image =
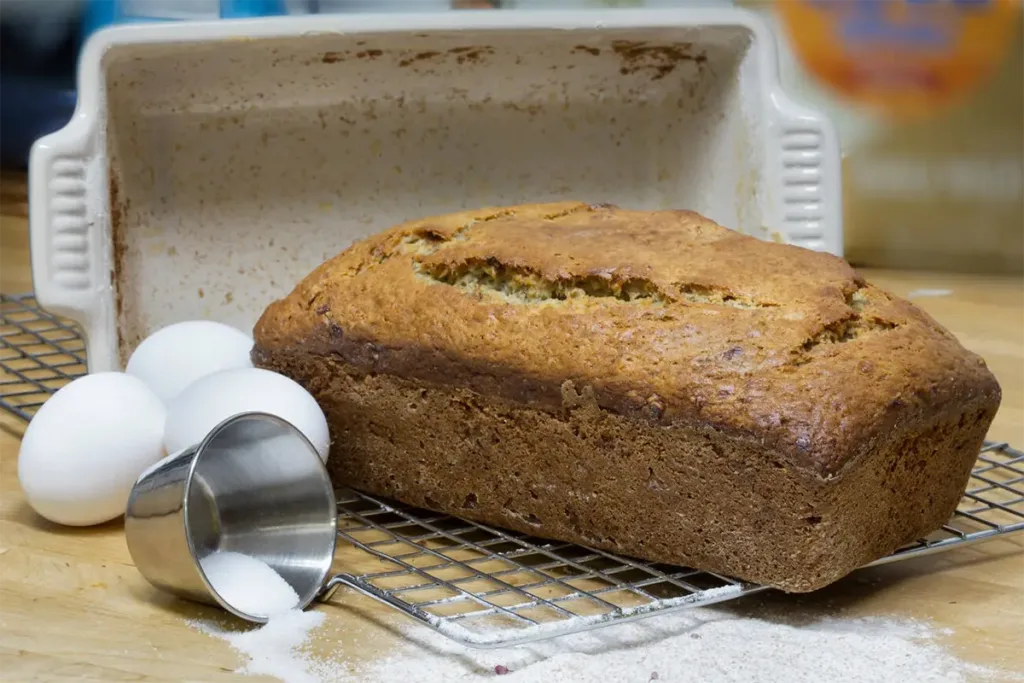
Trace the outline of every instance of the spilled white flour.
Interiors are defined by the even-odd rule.
[[[300,600],[294,588],[271,567],[258,559],[241,553],[217,551],[202,559],[200,565],[210,584],[227,603],[244,613],[257,616],[273,615],[294,608]]]
[[[249,630],[226,630],[205,622],[189,622],[192,626],[214,636],[224,639],[247,660],[237,672],[257,676],[270,676],[287,683],[325,683],[330,680],[312,672],[312,663],[299,653],[299,648],[307,642],[310,632],[322,623],[325,616],[323,612],[293,610],[273,614],[262,627]]]
[[[314,612],[292,613],[293,624],[282,620],[245,634],[228,633],[200,625],[207,632],[225,639],[247,660],[240,672],[275,676],[285,683],[438,683],[500,680],[509,683],[646,683],[650,681],[681,683],[823,683],[966,683],[975,681],[1012,680],[958,659],[938,644],[938,633],[919,622],[876,619],[820,619],[798,626],[738,617],[716,609],[701,608],[604,628],[514,648],[486,650],[464,647],[420,625],[397,622],[402,640],[393,649],[376,658],[358,657],[346,658],[338,643],[316,642],[325,636],[313,631],[324,615]],[[333,655],[321,660],[306,653],[303,641]]]

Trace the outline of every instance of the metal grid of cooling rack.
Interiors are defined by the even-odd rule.
[[[356,491],[338,491],[339,538],[381,560],[370,573],[336,575],[328,587],[348,586],[404,612],[456,641],[475,647],[511,646],[690,607],[725,601],[768,589],[711,573],[644,562],[576,545],[544,540],[386,501]],[[31,295],[0,295],[0,407],[27,420],[59,386],[85,372],[84,344],[73,323],[41,311]],[[936,552],[1024,530],[1024,453],[1004,443],[985,443],[957,512],[941,530],[871,564],[877,565]]]
[[[475,647],[506,647],[595,628],[613,621],[619,623],[666,611],[720,602],[767,589],[709,572],[645,562],[573,544],[540,539],[383,500],[353,490],[338,491],[339,537],[383,561],[383,567],[371,573],[342,575],[335,580],[397,608],[456,641]]]
[[[86,372],[85,344],[76,326],[69,321],[42,311],[31,294],[19,295],[0,295],[0,407],[27,421],[50,395],[65,383]]]
[[[343,540],[381,559],[384,566],[366,574],[340,576],[338,581],[397,608],[463,644],[478,647],[510,646],[684,608],[716,603],[764,591],[764,587],[697,570],[648,563],[581,546],[543,540],[386,501],[355,491],[339,492],[339,535]],[[929,554],[1024,530],[1024,453],[1004,443],[985,443],[957,512],[940,530],[873,563],[870,567]]]

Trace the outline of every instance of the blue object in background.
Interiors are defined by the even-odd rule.
[[[62,128],[72,116],[76,100],[75,83],[75,65],[80,46],[77,36],[82,4],[79,0],[5,0],[0,18],[0,160],[4,167],[24,168],[27,164],[29,151],[36,138]]]
[[[62,128],[72,117],[77,97],[75,79],[78,58],[82,45],[91,34],[105,26],[150,21],[167,21],[272,16],[290,13],[287,0],[4,0],[0,25],[0,162],[6,168],[26,168],[31,147],[36,139]]]
[[[104,26],[126,23],[260,17],[288,14],[285,0],[87,0],[81,30],[83,40]]]
[[[4,167],[26,168],[31,146],[37,138],[63,128],[73,114],[77,97],[75,80],[78,57],[82,46],[93,33],[107,26],[129,23],[243,18],[300,14],[377,11],[382,12],[451,10],[451,0],[3,0],[3,11],[0,18],[0,160]]]
[[[60,129],[68,122],[73,114],[77,98],[73,82],[64,84],[60,79],[44,80],[15,74],[11,75],[0,72],[0,161],[4,168],[27,168],[30,149],[36,139]]]

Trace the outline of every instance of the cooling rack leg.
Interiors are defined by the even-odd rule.
[[[327,602],[341,586],[348,587],[364,595],[395,609],[428,625],[433,627],[433,620],[423,611],[393,596],[389,593],[355,577],[347,574],[337,574],[326,582],[317,599],[318,602]]]

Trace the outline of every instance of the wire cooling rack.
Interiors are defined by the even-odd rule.
[[[714,604],[768,589],[707,572],[640,561],[581,546],[544,540],[390,502],[350,490],[338,491],[339,538],[381,560],[372,572],[335,576],[329,587],[349,586],[406,613],[456,641],[476,647],[510,646],[695,606]],[[60,385],[85,372],[84,344],[73,324],[40,310],[31,295],[0,296],[0,407],[27,420]],[[871,564],[877,565],[945,550],[1024,530],[1024,453],[1004,443],[986,443],[981,451],[966,492],[954,517],[939,531]]]
[[[0,295],[0,407],[28,421],[45,400],[62,385],[86,372],[85,345],[77,327],[72,323],[41,310],[31,294],[19,295]]]
[[[708,605],[768,590],[764,587],[707,572],[644,562],[577,545],[548,541],[406,506],[352,491],[339,492],[339,534],[342,539],[382,560],[382,567],[366,574],[340,576],[337,583],[349,585],[399,609],[463,644],[478,647],[509,646],[689,607]],[[985,443],[966,492],[955,515],[940,530],[868,565],[873,566],[925,555],[1024,530],[1024,453],[1003,443]]]

